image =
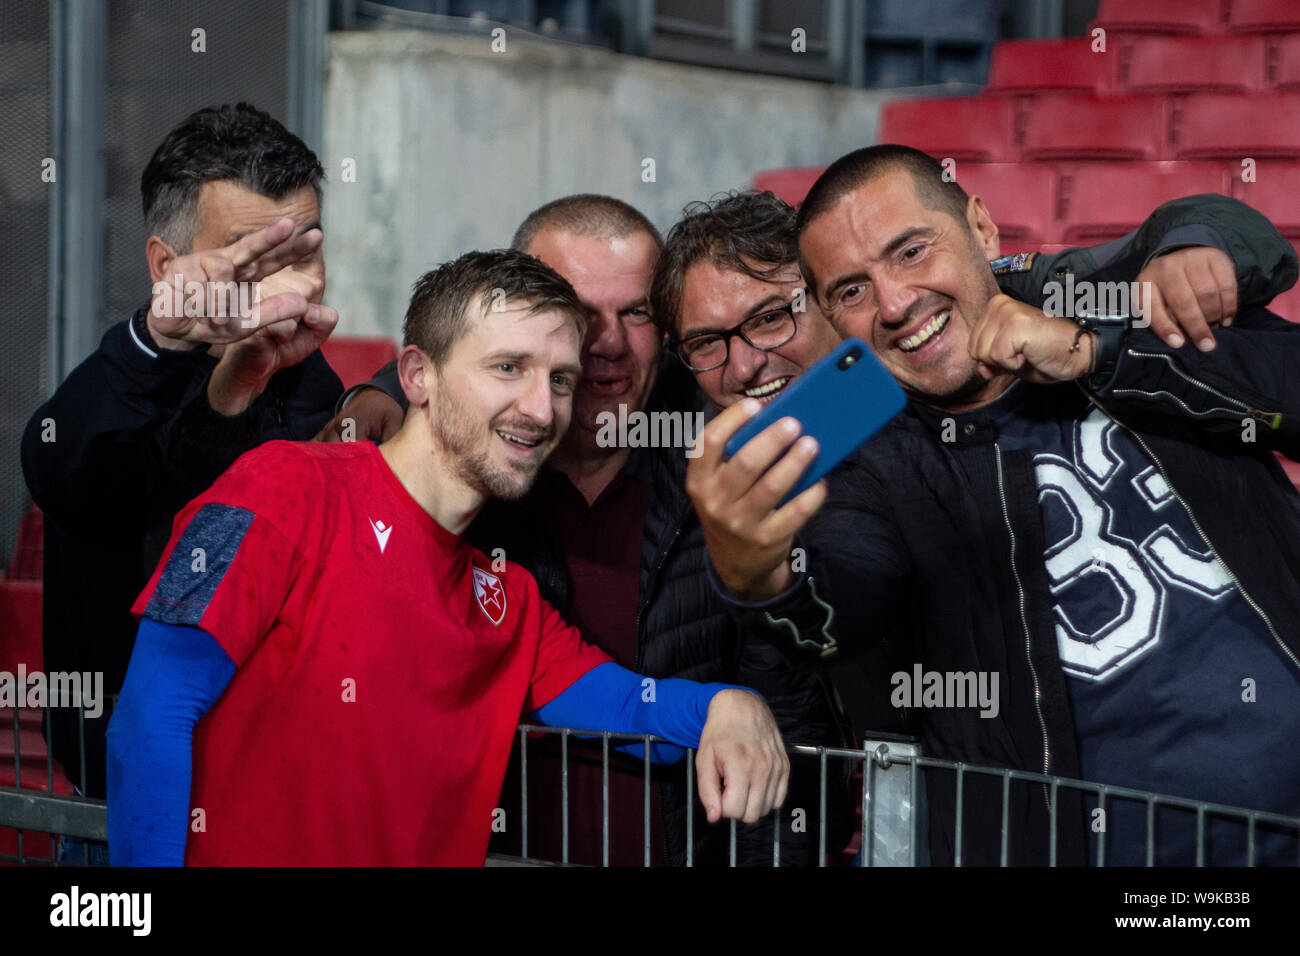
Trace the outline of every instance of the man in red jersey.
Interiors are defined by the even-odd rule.
[[[759,819],[784,800],[788,763],[772,716],[757,694],[725,685],[641,678],[587,644],[541,599],[531,574],[516,565],[496,567],[460,537],[489,496],[521,497],[569,423],[584,314],[569,284],[535,258],[507,251],[470,254],[429,273],[415,285],[398,369],[409,406],[401,430],[384,445],[271,442],[247,454],[178,516],[165,557],[133,609],[143,620],[109,737],[109,853],[115,864],[482,864],[515,724],[529,712],[548,723],[655,735],[697,750],[700,796],[711,818]]]

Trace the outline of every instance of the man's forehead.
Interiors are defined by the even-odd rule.
[[[515,347],[523,343],[550,340],[562,345],[567,338],[578,343],[578,331],[574,318],[564,310],[554,307],[534,308],[533,303],[524,301],[502,301],[490,296],[487,304],[470,303],[470,319],[464,337],[481,350],[489,350],[501,346]]]
[[[298,221],[297,233],[319,224],[319,204],[314,189],[308,185],[277,199],[272,199],[231,180],[216,180],[203,183],[198,196],[198,231],[210,235],[218,231],[223,244],[234,241],[241,236],[265,227],[286,216]]]
[[[758,307],[770,304],[782,304],[802,282],[797,264],[792,262],[784,265],[769,278],[761,278],[734,267],[717,263],[710,259],[701,259],[688,268],[683,279],[682,323],[684,327],[713,324],[714,320],[728,318],[738,321]],[[767,268],[757,263],[747,262],[756,271],[763,271]]]
[[[800,251],[820,283],[830,277],[824,272],[833,263],[882,255],[892,241],[905,232],[934,228],[945,214],[927,207],[920,200],[909,172],[901,170],[884,174],[846,193],[830,208],[809,222],[800,237]]]
[[[579,234],[561,227],[541,229],[533,238],[526,251],[540,259],[574,283],[577,278],[622,277],[640,281],[652,272],[658,252],[654,239],[645,231],[636,231],[621,237]]]

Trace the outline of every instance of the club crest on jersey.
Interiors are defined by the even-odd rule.
[[[506,609],[506,597],[503,584],[497,575],[482,570],[476,566],[472,566],[473,587],[476,600],[486,616],[495,625],[499,625],[504,618]]]

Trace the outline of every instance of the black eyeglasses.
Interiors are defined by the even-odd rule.
[[[764,351],[772,350],[790,341],[798,330],[794,315],[794,302],[781,307],[751,316],[729,330],[723,331],[702,331],[690,334],[680,340],[676,346],[677,353],[686,366],[696,372],[710,371],[728,363],[731,337],[738,335],[753,348]]]

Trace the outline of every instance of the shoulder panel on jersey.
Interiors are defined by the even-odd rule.
[[[244,508],[212,503],[203,506],[189,522],[172,552],[143,615],[160,623],[198,627],[206,610],[230,566],[255,517],[254,513]],[[201,563],[195,549],[201,549]]]

